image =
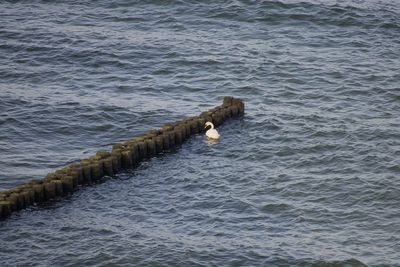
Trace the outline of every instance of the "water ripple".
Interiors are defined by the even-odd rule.
[[[66,3],[35,1],[28,4],[9,1],[0,3],[0,116],[0,190],[6,189],[93,154],[100,149],[110,149],[111,145],[186,116],[196,115],[220,102],[222,95],[233,95],[246,101],[246,115],[242,118],[228,121],[219,128],[223,138],[216,144],[210,144],[201,136],[196,136],[178,150],[149,160],[137,168],[90,187],[83,188],[70,197],[24,210],[0,222],[0,257],[4,266],[354,266],[399,266],[399,224],[400,180],[398,119],[400,107],[399,79],[400,29],[398,22],[400,10],[395,1],[265,1],[233,1],[213,2],[148,0],[139,2],[125,1],[74,1]]]

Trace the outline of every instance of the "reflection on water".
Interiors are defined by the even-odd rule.
[[[216,145],[221,141],[222,137],[221,137],[218,139],[208,138],[210,137],[204,136],[204,142],[209,145]]]
[[[204,140],[206,144],[211,145],[215,145],[219,143],[220,141],[220,139],[213,139],[206,137],[205,136]]]

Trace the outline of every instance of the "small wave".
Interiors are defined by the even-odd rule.
[[[341,260],[326,261],[320,260],[307,262],[309,264],[303,263],[312,267],[326,267],[352,267],[367,267],[369,266],[363,263],[363,262],[359,260],[354,258],[349,258],[351,259]]]
[[[292,209],[292,206],[288,204],[284,203],[270,203],[272,204],[267,204],[263,205],[260,209],[260,211],[265,213],[272,214],[281,213],[286,212]]]

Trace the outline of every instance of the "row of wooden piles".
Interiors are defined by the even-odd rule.
[[[187,118],[178,122],[165,124],[161,129],[155,130],[151,130],[142,136],[131,139],[124,142],[113,145],[111,152],[102,150],[97,152],[94,156],[84,159],[77,163],[72,164],[48,174],[42,180],[34,180],[5,191],[0,192],[0,218],[6,218],[12,213],[30,206],[30,205],[47,201],[55,200],[59,197],[65,196],[71,194],[80,187],[90,185],[113,176],[121,171],[133,168],[142,161],[169,151],[179,146],[184,142],[192,135],[204,132],[204,126],[207,121],[213,122],[215,126],[218,126],[231,117],[235,117],[244,113],[244,104],[242,100],[231,97],[224,97],[223,104],[200,114],[199,116]]]

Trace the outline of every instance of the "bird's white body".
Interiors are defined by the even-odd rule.
[[[211,126],[211,129],[210,129],[206,131],[206,135],[208,138],[215,139],[219,139],[220,137],[220,136],[217,130],[215,128],[214,130],[214,125],[210,122],[206,122],[205,127]]]

